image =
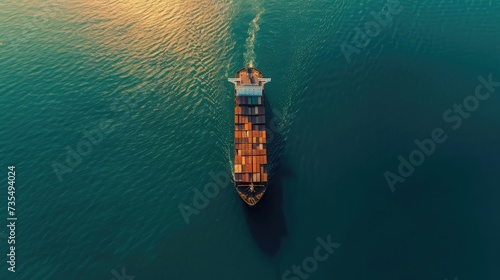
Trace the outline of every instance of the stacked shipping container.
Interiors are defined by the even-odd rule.
[[[258,96],[237,96],[235,110],[235,182],[253,182],[262,183],[267,182],[268,178],[265,168],[267,163],[266,144],[265,117],[265,108],[263,102],[263,97]]]

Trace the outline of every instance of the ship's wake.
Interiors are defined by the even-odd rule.
[[[261,17],[265,10],[265,9],[262,8],[251,22],[249,26],[248,33],[248,37],[246,41],[245,48],[246,50],[244,54],[245,64],[251,67],[255,66],[256,57],[255,50],[256,34],[260,29],[260,27],[258,23]]]
[[[227,160],[229,167],[229,171],[232,177],[234,183],[235,179],[234,173],[235,175],[234,168],[234,162],[232,158],[232,154],[231,149],[232,151],[232,145],[223,145],[223,148],[225,156],[227,159]],[[228,143],[227,141],[226,143]]]

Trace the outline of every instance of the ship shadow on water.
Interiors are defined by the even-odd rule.
[[[292,174],[282,160],[281,153],[283,142],[283,136],[274,130],[268,130],[269,143],[267,145],[268,155],[269,161],[272,165],[272,169],[268,170],[270,176],[266,192],[260,201],[254,207],[249,207],[245,202],[241,201],[243,210],[250,233],[257,245],[267,256],[272,257],[277,254],[281,246],[281,240],[287,236],[287,228],[286,221],[283,209],[283,178]],[[266,123],[273,119],[277,119],[271,112],[271,107],[266,103]]]

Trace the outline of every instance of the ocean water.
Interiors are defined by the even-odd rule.
[[[500,87],[496,84],[487,86],[484,80],[500,81],[500,2],[488,0],[418,1],[273,0],[61,1],[6,1],[0,3],[0,257],[0,279],[60,280],[73,279],[232,279],[313,279],[451,279],[500,280],[500,252],[499,125]],[[233,92],[226,79],[248,63],[257,67],[273,81],[266,86],[269,126],[269,169],[272,176],[268,192],[254,209],[244,206],[232,188],[233,116]],[[8,272],[7,166],[16,165],[16,273]],[[425,146],[428,155],[418,151],[414,141],[434,138],[447,140]],[[399,172],[400,156],[418,166]],[[465,103],[462,115],[453,105]],[[484,98],[474,97],[477,87]]]

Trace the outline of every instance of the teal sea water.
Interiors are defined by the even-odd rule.
[[[77,279],[194,279],[249,280],[296,279],[430,279],[500,280],[500,252],[499,125],[500,87],[476,105],[473,97],[479,84],[483,95],[490,91],[477,77],[500,81],[500,2],[491,0],[415,1],[400,0],[386,26],[373,27],[374,13],[387,10],[385,1],[306,0],[129,1],[20,1],[6,0],[0,4],[0,279],[58,280]],[[192,202],[205,186],[232,173],[233,97],[228,77],[250,62],[273,80],[266,87],[270,126],[269,163],[271,183],[263,200],[252,210],[243,205],[231,186],[216,187],[211,199]],[[393,193],[383,174],[387,171],[398,177],[399,154],[406,159],[417,147],[413,140],[430,138],[435,128],[442,128],[447,138],[408,176],[395,183]],[[7,271],[7,167],[16,165],[16,273]],[[443,114],[466,99],[471,112],[452,112],[445,121]],[[336,242],[333,252],[321,247],[319,240]],[[373,37],[356,36],[357,28]],[[191,211],[186,220],[180,209]]]

